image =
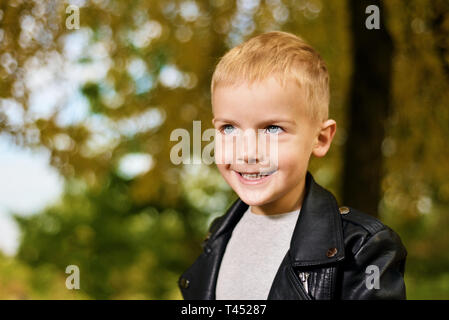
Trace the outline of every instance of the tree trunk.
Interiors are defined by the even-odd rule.
[[[351,11],[353,56],[353,67],[352,82],[350,92],[350,103],[348,115],[348,127],[343,174],[343,198],[344,204],[366,212],[374,216],[378,216],[378,204],[380,199],[382,171],[382,158],[381,145],[385,136],[384,127],[390,108],[390,97],[393,45],[391,37],[384,23],[385,14],[381,0],[349,0],[349,6]],[[366,8],[370,5],[376,5],[380,10],[380,29],[367,29],[365,22],[371,13],[365,13]]]

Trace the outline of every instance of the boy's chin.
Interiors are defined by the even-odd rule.
[[[241,194],[237,193],[237,194],[242,201],[248,205],[253,206],[261,206],[266,204],[270,202],[268,198],[266,197],[252,197],[246,194]]]

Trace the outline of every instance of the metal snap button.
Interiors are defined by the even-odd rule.
[[[329,258],[334,257],[337,253],[338,249],[337,251],[337,248],[330,248],[327,252],[327,257]]]
[[[188,288],[189,287],[189,283],[190,283],[188,279],[182,278],[180,280],[180,286],[184,289]]]
[[[343,206],[339,208],[340,214],[346,214],[350,212],[350,209],[348,207],[344,206]]]

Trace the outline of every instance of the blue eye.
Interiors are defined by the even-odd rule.
[[[275,134],[282,132],[284,130],[280,127],[275,125],[271,125],[266,128],[266,129],[268,133]]]
[[[235,128],[233,126],[228,124],[229,125],[226,125],[222,126],[221,131],[225,134],[229,134],[233,132],[231,131]]]

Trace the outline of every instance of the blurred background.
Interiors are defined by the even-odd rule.
[[[325,158],[312,160],[310,170],[317,182],[335,193],[340,205],[353,206],[378,217],[400,235],[408,251],[406,270],[407,297],[411,299],[449,299],[449,142],[449,3],[445,0],[382,1],[284,0],[188,0],[184,1],[120,0],[0,0],[0,299],[182,299],[176,283],[179,276],[201,252],[200,244],[212,219],[224,213],[236,197],[213,165],[174,165],[170,160],[170,150],[178,142],[170,140],[170,132],[180,127],[192,132],[194,119],[201,121],[201,131],[211,127],[210,79],[219,57],[232,47],[261,32],[280,30],[300,35],[319,51],[328,64],[331,77],[330,116],[337,121],[338,129],[332,148]],[[78,265],[80,270],[80,290],[68,290],[65,285],[67,265]],[[370,4],[379,8],[379,28],[367,29],[367,18],[373,26],[376,11],[365,11]]]

